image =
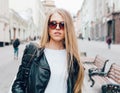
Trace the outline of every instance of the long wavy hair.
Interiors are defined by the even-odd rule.
[[[80,61],[80,56],[77,43],[77,39],[75,34],[74,23],[73,25],[73,20],[69,12],[63,9],[56,8],[56,9],[51,10],[48,14],[46,18],[45,24],[44,25],[43,34],[41,38],[41,42],[40,43],[41,47],[45,47],[45,45],[49,42],[50,38],[48,32],[49,27],[48,29],[48,23],[52,15],[57,12],[58,13],[63,17],[65,24],[64,30],[65,32],[65,40],[64,42],[67,53],[67,59],[70,58],[69,60],[70,60],[68,64],[68,68],[72,66],[74,61],[73,60],[74,58],[72,57],[75,57],[78,63],[79,67],[78,75],[74,88],[74,93],[82,93],[82,88],[84,76],[84,70],[81,62]]]

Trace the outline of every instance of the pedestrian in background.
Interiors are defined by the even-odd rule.
[[[46,19],[43,32],[43,36],[41,37],[40,44],[37,55],[34,59],[31,66],[29,76],[27,81],[25,81],[24,75],[25,63],[27,62],[25,58],[27,58],[24,56],[27,56],[26,53],[30,52],[31,49],[28,50],[30,47],[30,45],[27,46],[23,55],[22,61],[23,61],[19,68],[16,79],[13,84],[12,89],[12,93],[82,93],[82,87],[84,75],[84,70],[81,62],[78,48],[77,41],[75,34],[74,26],[72,18],[70,14],[70,13],[63,9],[55,9],[51,11],[50,11],[47,16]],[[25,87],[25,82],[27,82],[27,84]],[[26,87],[27,85],[27,89]]]
[[[111,45],[112,41],[110,36],[108,36],[106,40],[106,42],[108,45],[108,49],[112,48],[111,47]]]
[[[90,37],[88,37],[88,41],[91,41]]]
[[[14,53],[14,59],[17,60],[18,60],[19,49],[20,41],[18,38],[16,38],[13,43]]]

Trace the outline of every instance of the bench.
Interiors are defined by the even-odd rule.
[[[102,76],[98,73],[97,75],[91,77],[96,81],[97,81],[96,84],[100,86],[102,90],[102,93],[120,93],[120,65],[113,63],[110,68],[107,74],[106,72],[106,75]],[[110,92],[105,92],[108,91]]]
[[[105,58],[101,57],[103,56],[98,55],[97,54],[94,60],[95,61],[89,62],[89,60],[84,62],[84,68],[88,70],[88,74],[89,78],[92,82],[91,88],[94,84],[94,81],[91,77],[99,72],[100,73],[102,74],[100,75],[104,75],[105,68],[107,63],[109,60]]]
[[[90,74],[92,70],[102,70],[100,71],[104,72],[106,64],[109,60],[99,55],[95,55],[97,56],[93,59],[94,58],[89,58],[85,57],[87,58],[83,60],[85,60],[83,63],[84,67],[88,70],[89,70],[89,72]],[[87,60],[86,61],[86,59],[87,59]],[[89,60],[90,60],[90,61],[89,62]],[[93,60],[93,61],[92,62],[92,60]]]

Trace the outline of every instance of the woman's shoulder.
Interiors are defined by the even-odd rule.
[[[31,42],[27,44],[26,44],[24,52],[24,54],[31,54],[35,51],[38,50],[39,46],[35,43]]]
[[[41,51],[43,51],[45,49],[41,47],[40,44],[39,44],[35,42],[29,42],[31,43],[27,44],[25,49],[29,55],[30,52],[30,54],[35,52],[36,51],[37,51],[37,55],[40,55]]]
[[[40,44],[39,44],[35,42],[31,42],[27,44],[26,47],[28,49],[34,49],[39,48],[37,49],[41,48]]]

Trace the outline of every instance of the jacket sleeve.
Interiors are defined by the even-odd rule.
[[[33,53],[30,53],[34,51],[31,51],[31,44],[30,44],[28,45],[27,45],[24,51],[21,64],[19,67],[16,77],[15,81],[13,82],[12,89],[12,93],[25,93],[25,84],[26,86],[25,82],[27,82],[25,78],[25,74],[24,76],[25,72],[26,66],[30,59],[32,54]]]

